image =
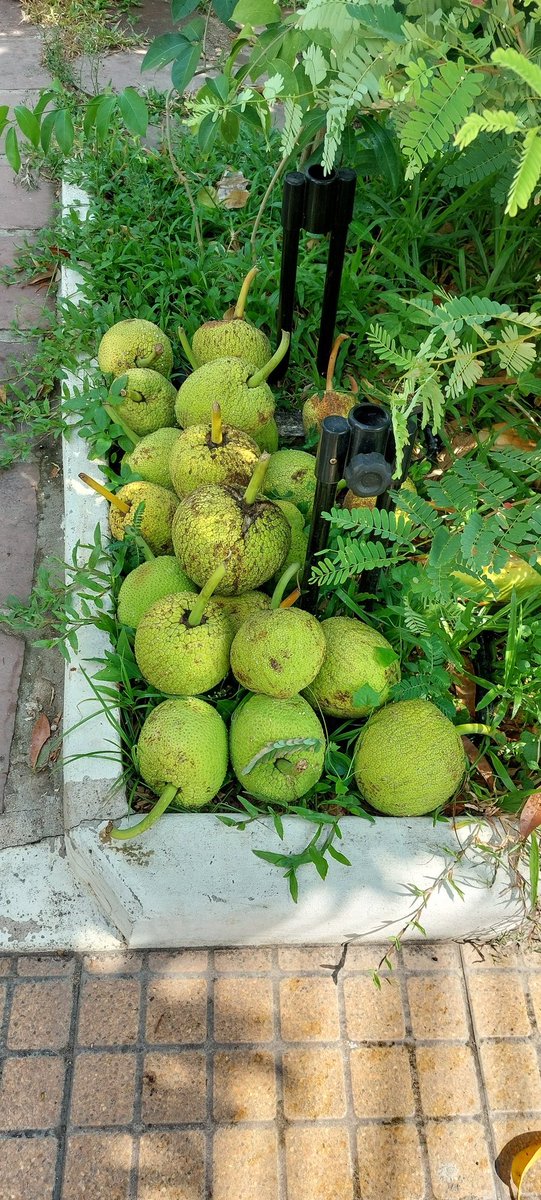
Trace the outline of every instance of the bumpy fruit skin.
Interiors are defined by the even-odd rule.
[[[450,799],[458,788],[465,773],[465,756],[459,733],[445,715],[431,702],[424,700],[410,700],[390,704],[373,715],[359,735],[354,754],[355,777],[361,794],[377,811],[394,816],[416,816],[430,812]]]
[[[238,596],[215,596],[215,602],[226,613],[232,628],[234,636],[243,624],[253,615],[261,611],[270,609],[271,599],[266,593],[256,590],[247,592]]]
[[[286,448],[278,451],[271,456],[265,478],[264,491],[268,498],[289,500],[305,514],[309,513],[312,507],[316,484],[315,469],[315,457],[304,451]]]
[[[277,424],[274,418],[272,418],[254,432],[253,436],[259,448],[260,452],[265,452],[272,454],[278,450],[279,442],[279,432]]]
[[[259,456],[258,445],[248,435],[229,426],[222,426],[222,442],[218,444],[213,443],[209,425],[195,425],[182,431],[170,458],[170,468],[173,485],[178,496],[183,498],[204,484],[228,484],[241,487],[249,483]]]
[[[117,616],[121,623],[136,629],[143,615],[152,605],[165,596],[182,591],[194,592],[194,586],[180,567],[177,560],[172,556],[159,556],[151,561],[143,562],[126,576],[119,590],[117,601]]]
[[[243,318],[234,318],[207,322],[196,331],[192,340],[192,351],[199,367],[218,358],[233,357],[252,363],[260,369],[270,360],[272,352],[269,340],[263,332]]]
[[[278,609],[257,613],[244,623],[236,635],[231,647],[231,666],[236,679],[251,692],[288,700],[311,683],[319,671],[326,653],[326,641],[319,622],[309,613],[299,609]]]
[[[161,428],[143,437],[131,452],[124,455],[122,462],[131,468],[133,472],[141,475],[143,479],[169,489],[173,489],[170,470],[170,460],[172,451],[175,444],[181,436],[180,428]]]
[[[227,732],[223,720],[213,707],[201,699],[191,696],[184,699],[166,700],[153,709],[142,726],[137,747],[139,770],[146,783],[159,795],[168,784],[173,784],[179,789],[174,802],[174,808],[199,809],[210,802],[222,786],[227,772],[228,758]]]
[[[176,392],[169,380],[155,370],[144,368],[134,368],[126,372],[125,397],[116,409],[120,418],[138,435],[145,436],[165,426],[174,426]]]
[[[290,549],[284,563],[273,579],[277,582],[284,570],[294,563],[298,563],[300,568],[299,573],[301,576],[305,561],[308,543],[308,532],[305,528],[305,519],[295,505],[288,501],[274,501],[284,514],[290,525],[291,533],[291,540]],[[294,585],[294,580],[291,580],[291,589]]]
[[[254,388],[247,387],[247,381],[255,374],[256,366],[233,357],[227,357],[214,360],[201,366],[188,377],[179,389],[175,410],[178,424],[185,428],[206,422],[213,402],[219,401],[223,420],[228,425],[246,432],[256,440],[259,431],[274,415],[275,404],[271,390],[265,382]]]
[[[167,378],[171,375],[173,363],[172,346],[167,336],[154,323],[141,319],[127,319],[116,323],[103,335],[98,350],[98,364],[102,372],[117,377],[134,367],[150,367]]]
[[[230,737],[230,752],[232,765],[243,791],[262,801],[294,801],[307,793],[318,782],[323,770],[325,750],[325,735],[318,718],[304,699],[298,695],[288,700],[280,700],[261,695],[252,695],[236,709],[231,722]],[[303,746],[293,749],[285,746],[279,750],[280,757],[275,760],[255,765],[248,774],[243,774],[244,769],[258,753],[274,742],[292,738],[314,738],[318,740],[318,746]]]
[[[291,533],[287,520],[275,505],[261,497],[252,504],[246,504],[242,491],[224,486],[209,485],[199,488],[179,504],[173,526],[173,542],[176,555],[183,569],[201,588],[216,566],[227,559],[225,576],[216,591],[222,595],[238,595],[257,588],[271,578],[284,562],[290,547]]]
[[[391,650],[390,643],[376,630],[356,619],[338,615],[320,623],[326,640],[326,655],[321,669],[306,693],[311,704],[326,714],[343,718],[366,716],[372,709],[367,705],[353,705],[353,696],[363,685],[370,685],[380,696],[380,704],[384,704],[388,697],[391,686],[400,680],[400,668],[397,659],[385,666],[378,661],[377,650]]]
[[[147,482],[143,481],[129,483],[120,488],[116,494],[122,500],[130,504],[130,511],[125,515],[111,505],[109,512],[109,523],[112,536],[118,540],[123,540],[126,526],[132,524],[140,504],[144,503],[140,530],[143,537],[153,552],[158,555],[172,553],[172,521],[178,502],[177,497],[169,490]]]
[[[187,619],[197,600],[197,593],[181,592],[166,596],[150,607],[141,619],[137,628],[134,646],[137,663],[145,679],[159,690],[167,694],[187,696],[207,692],[218,684],[229,671],[229,655],[232,638],[232,629],[225,613],[210,599],[200,625],[194,627],[188,626]]]
[[[303,427],[307,436],[315,432],[320,435],[324,418],[331,415],[339,415],[346,418],[359,399],[353,393],[325,392],[322,396],[314,395],[306,400],[303,406],[302,415]]]

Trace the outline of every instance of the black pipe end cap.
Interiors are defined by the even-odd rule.
[[[356,454],[348,463],[344,471],[344,478],[350,490],[356,495],[363,498],[380,496],[390,488],[391,484],[393,471],[392,466],[380,453]]]

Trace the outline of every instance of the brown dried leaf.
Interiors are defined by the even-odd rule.
[[[474,764],[476,771],[481,775],[490,791],[494,790],[495,780],[494,772],[485,756],[479,757],[479,749],[468,737],[463,736],[462,741],[466,755],[470,763]]]
[[[7,393],[5,388],[1,386],[0,387],[0,403],[4,404],[5,403],[7,402]]]
[[[465,674],[462,674],[453,667],[450,672],[454,680],[454,688],[457,698],[462,701],[472,719],[476,712],[476,683]],[[473,663],[465,656],[463,656],[463,662],[466,671],[473,673]]]
[[[25,282],[23,286],[27,287],[31,286],[42,287],[56,281],[58,277],[58,271],[56,265],[46,271],[36,275]]]
[[[541,790],[531,794],[528,798],[520,815],[519,832],[521,838],[526,838],[530,833],[541,825]]]
[[[241,172],[233,172],[226,170],[221,179],[216,186],[216,191],[217,201],[227,209],[240,209],[244,207],[249,199],[249,183]]]
[[[52,464],[50,469],[49,474],[50,479],[56,479],[60,473],[60,466],[57,464]]]
[[[45,714],[41,713],[36,720],[33,726],[29,754],[29,763],[32,769],[35,769],[41,750],[49,738],[51,733],[49,721]]]

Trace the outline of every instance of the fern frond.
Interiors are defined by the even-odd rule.
[[[444,167],[442,174],[446,184],[450,187],[466,188],[472,184],[488,178],[492,175],[504,171],[509,162],[509,148],[501,137],[496,137],[481,133],[475,143],[466,149],[451,162]]]
[[[357,44],[341,63],[338,77],[333,82],[329,90],[326,130],[322,159],[323,172],[328,174],[332,169],[341,141],[347,118],[351,110],[355,108],[368,96],[371,100],[375,100],[379,92],[379,76],[383,70],[382,55],[372,57],[368,50]]]
[[[316,89],[325,79],[329,69],[329,65],[324,55],[322,50],[318,45],[312,44],[303,52],[302,57],[304,69],[313,88]]]
[[[416,110],[411,115],[400,133],[401,146],[408,160],[405,178],[413,178],[430,159],[434,157],[451,138],[470,110],[479,92],[483,78],[480,73],[467,71],[464,60],[460,58],[455,62],[446,62],[441,66],[439,76],[434,77],[431,88],[421,93]]]
[[[386,6],[381,3],[375,6],[368,4],[351,4],[347,5],[348,12],[367,30],[371,36],[379,39],[383,38],[402,45],[405,40],[402,16],[390,5]]]
[[[308,0],[304,9],[296,13],[296,26],[302,30],[319,30],[331,32],[334,43],[342,44],[350,35],[357,25],[355,19],[348,11],[348,7],[344,0]]]
[[[434,533],[441,523],[441,518],[431,505],[419,495],[407,489],[402,489],[399,494],[401,514],[407,514],[416,528],[412,529],[412,537],[416,537],[420,528],[430,533]]]
[[[392,365],[402,370],[407,370],[414,360],[414,354],[406,349],[398,348],[395,340],[382,325],[377,323],[371,326],[367,334],[367,341],[375,351],[379,359]]]
[[[501,338],[493,348],[498,355],[500,367],[512,376],[519,375],[530,368],[535,361],[537,356],[536,345],[532,342],[523,340],[516,325],[506,325],[502,331]]]
[[[516,216],[519,209],[525,209],[529,202],[541,175],[541,137],[539,127],[528,130],[524,139],[520,161],[509,192],[505,213],[511,216]]]
[[[493,62],[513,72],[541,98],[541,67],[532,62],[524,55],[512,48],[499,48],[494,51],[491,57]]]
[[[308,737],[304,738],[281,739],[268,744],[258,751],[242,770],[241,775],[246,776],[257,766],[275,761],[301,749],[304,747],[309,750],[319,749],[321,745],[321,739]]]
[[[411,546],[419,530],[412,528],[413,522],[407,519],[401,511],[389,511],[364,507],[350,510],[334,508],[330,515],[331,527],[352,533],[364,534],[375,533],[383,540],[400,543]],[[402,496],[396,493],[393,497],[401,502]]]
[[[393,563],[393,557],[387,553],[381,542],[357,541],[345,541],[339,538],[339,545],[323,559],[314,564],[310,582],[316,582],[322,585],[335,587],[344,585],[352,576],[358,575],[367,570],[381,569]]]
[[[303,117],[303,112],[301,106],[292,99],[287,97],[284,106],[284,126],[281,139],[281,156],[284,158],[288,157],[293,151],[301,130]]]
[[[460,149],[464,149],[477,138],[480,133],[504,133],[508,135],[523,131],[523,125],[516,113],[503,110],[495,110],[483,109],[481,113],[471,112],[455,135],[454,144]]]
[[[469,326],[480,325],[499,318],[511,318],[513,314],[509,306],[487,298],[476,295],[451,297],[445,303],[435,310],[435,320],[441,325],[445,324],[446,319],[451,319],[457,332],[461,332],[464,323]]]
[[[476,352],[470,344],[465,343],[462,350],[456,354],[455,362],[447,386],[447,391],[451,398],[456,399],[466,390],[474,386],[483,373],[484,369],[482,362],[476,356]]]

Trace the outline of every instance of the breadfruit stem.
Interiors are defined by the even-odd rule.
[[[117,508],[121,513],[126,514],[130,512],[130,505],[116,496],[106,487],[89,476],[85,472],[80,472],[79,477],[82,481],[108,500],[110,504]]]
[[[286,588],[290,581],[301,569],[301,563],[295,562],[287,567],[280,577],[273,592],[270,605],[271,609],[276,609],[280,607]]]
[[[340,334],[335,340],[329,357],[326,378],[326,386],[325,390],[327,394],[332,392],[334,375],[338,353],[343,342],[349,339],[350,335]]]
[[[103,406],[105,411],[112,421],[120,427],[125,435],[132,443],[134,447],[139,443],[141,439],[123,420],[119,415],[115,406],[107,404]]]
[[[475,723],[462,724],[464,725],[455,726],[456,731],[460,736],[473,735],[484,735],[491,736],[496,732],[493,728],[485,724]]]
[[[222,445],[222,424],[221,409],[218,402],[214,402],[212,406],[211,425],[211,440],[214,445]]]
[[[347,375],[346,377],[349,383],[349,389],[353,395],[357,395],[359,392],[359,387],[357,381],[353,375]]]
[[[254,267],[247,273],[242,285],[233,314],[235,319],[243,319],[248,295],[253,280],[258,272],[258,267]]]
[[[155,557],[156,557],[148,544],[140,533],[135,535],[134,540],[141,550],[144,558],[146,562],[154,561]]]
[[[181,326],[178,330],[178,335],[182,348],[187,359],[193,370],[197,370],[198,366],[193,351],[185,331]]]
[[[262,488],[270,459],[269,453],[263,453],[257,463],[250,481],[245,491],[243,499],[246,504],[250,504],[254,503]]]
[[[247,382],[248,388],[253,388],[258,386],[265,381],[277,365],[281,362],[288,350],[291,336],[289,332],[282,330],[281,339],[280,343],[276,351],[269,361],[252,376]]]
[[[280,608],[284,609],[292,607],[301,596],[301,590],[298,586],[280,603]]]
[[[163,344],[157,343],[154,346],[151,354],[141,357],[135,358],[135,365],[139,368],[151,368],[155,362],[163,353]]]
[[[158,800],[151,810],[135,825],[122,829],[114,827],[110,830],[110,837],[119,840],[128,840],[140,835],[149,829],[167,809],[176,796],[178,789],[174,784],[167,784]]]
[[[197,601],[190,613],[187,624],[191,627],[195,627],[200,624],[206,607],[209,600],[223,578],[226,570],[226,565],[223,561],[213,572],[205,584],[200,593]]]

